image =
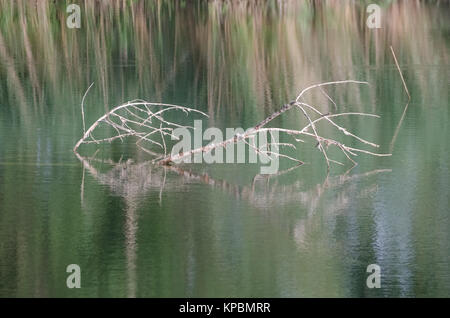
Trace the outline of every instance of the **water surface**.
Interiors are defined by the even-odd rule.
[[[288,2],[280,8],[274,0],[265,5],[251,4],[247,6],[200,2],[109,3],[96,8],[93,3],[82,4],[82,29],[67,29],[65,3],[16,1],[0,1],[0,297],[292,297],[329,296],[343,297],[430,296],[446,297],[450,296],[449,124],[449,5],[410,1],[385,2],[382,29],[370,30],[365,25],[363,2]],[[86,120],[89,125],[110,108],[136,98],[191,106],[210,114],[205,126],[248,128],[268,116],[310,84],[339,79],[367,80],[371,86],[345,85],[326,89],[340,110],[380,114],[380,119],[352,117],[338,121],[351,131],[380,145],[376,152],[392,153],[392,157],[357,156],[358,166],[347,172],[351,166],[338,151],[329,150],[334,159],[346,162],[346,167],[334,165],[327,179],[326,163],[311,138],[291,153],[308,163],[280,176],[256,177],[260,167],[251,164],[187,165],[165,168],[149,164],[147,155],[134,147],[133,141],[102,146],[82,146],[78,157],[71,150],[82,134],[80,100],[91,82],[95,84],[86,99]],[[66,288],[67,264],[79,264],[82,271],[82,289]],[[367,265],[378,264],[382,271],[381,289],[366,288]],[[293,128],[306,124],[300,113],[294,111],[273,122],[278,127]],[[335,112],[334,105],[318,90],[306,97],[324,112]],[[411,95],[409,104],[391,54],[389,45],[395,49]],[[355,146],[359,144],[326,125],[318,127],[325,134]],[[293,163],[281,160],[280,170],[291,168]]]

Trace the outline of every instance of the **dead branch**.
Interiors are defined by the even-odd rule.
[[[164,119],[162,114],[175,111],[182,111],[187,115],[192,112],[208,117],[208,115],[200,111],[195,109],[177,105],[160,103],[154,103],[138,100],[134,100],[118,106],[105,114],[98,119],[85,131],[83,136],[76,144],[73,150],[75,153],[81,144],[98,143],[106,142],[110,143],[114,140],[133,136],[138,138],[137,144],[139,147],[141,142],[146,141],[151,144],[154,144],[164,149],[165,142],[163,136],[161,144],[150,137],[155,134],[177,138],[172,133],[174,127],[192,129],[190,126],[184,126]],[[114,129],[116,135],[99,139],[94,138],[93,133],[102,123]],[[155,107],[153,111],[148,107]],[[144,116],[137,115],[143,112]]]
[[[271,134],[276,132],[298,137],[300,135],[311,137],[316,140],[318,149],[324,156],[329,171],[331,163],[342,165],[344,164],[328,157],[326,149],[331,145],[336,146],[352,164],[356,166],[356,161],[351,158],[361,153],[376,156],[388,156],[392,154],[379,154],[360,148],[350,147],[337,140],[321,135],[316,125],[320,121],[325,121],[329,123],[345,136],[350,136],[361,143],[376,148],[380,146],[358,136],[335,122],[333,118],[345,116],[380,117],[376,115],[356,112],[348,112],[332,114],[324,114],[314,106],[302,101],[306,92],[318,87],[323,92],[322,87],[331,85],[348,84],[369,84],[366,82],[346,80],[322,83],[309,86],[302,90],[296,99],[284,105],[278,110],[242,134],[237,133],[232,137],[221,142],[213,143],[194,149],[174,154],[167,147],[166,138],[179,139],[172,133],[174,128],[184,128],[193,129],[192,126],[182,125],[168,120],[166,115],[170,112],[180,111],[186,114],[195,113],[208,117],[208,115],[198,110],[182,106],[162,103],[153,103],[140,100],[131,101],[116,107],[102,116],[86,130],[84,128],[84,136],[75,144],[74,153],[83,144],[112,142],[117,139],[122,140],[127,137],[137,138],[136,144],[138,148],[155,157],[154,162],[165,165],[178,162],[197,153],[208,153],[217,148],[240,142],[244,142],[257,153],[268,157],[272,155],[284,158],[302,164],[302,160],[277,152],[278,146],[284,146],[296,149],[294,142],[303,142],[303,140],[295,138],[293,142],[285,143],[270,142],[258,147],[248,142],[255,139],[256,135],[263,132]],[[273,120],[293,108],[299,109],[308,122],[302,129],[287,129],[275,127],[265,127]],[[93,132],[101,125],[105,125],[111,128],[116,133],[102,138],[94,139]],[[83,107],[85,94],[82,103],[83,127],[85,127],[84,120],[84,111]],[[161,152],[155,152],[153,147],[161,148]],[[325,93],[328,99],[333,101],[331,97]],[[154,139],[159,135],[159,140]],[[143,145],[144,141],[148,145]],[[274,146],[276,150],[272,150]]]

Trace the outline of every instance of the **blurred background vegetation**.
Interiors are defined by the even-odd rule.
[[[23,120],[32,115],[38,117],[47,114],[51,105],[55,105],[62,95],[71,95],[76,102],[92,80],[96,82],[97,94],[101,95],[107,108],[127,99],[151,97],[161,101],[164,95],[182,89],[193,103],[206,101],[208,110],[213,117],[225,104],[230,117],[244,112],[242,105],[249,102],[241,97],[255,98],[254,112],[270,111],[291,98],[302,88],[311,83],[344,78],[365,79],[374,84],[376,70],[386,63],[393,63],[388,46],[393,45],[401,62],[408,72],[418,65],[448,63],[448,1],[374,1],[383,7],[382,28],[374,31],[366,27],[366,1],[274,1],[165,1],[74,1],[82,7],[82,29],[70,29],[66,27],[66,7],[71,1],[15,1],[1,0],[0,51],[2,61],[0,95],[14,104],[9,110]],[[186,76],[194,79],[188,88],[177,73],[188,69]],[[424,86],[423,80],[409,75],[410,85]],[[363,72],[352,65],[366,65]],[[62,107],[55,107],[54,112],[68,111]],[[33,96],[31,105],[26,102],[28,95]]]

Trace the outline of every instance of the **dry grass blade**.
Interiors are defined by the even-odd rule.
[[[400,75],[404,88],[408,96],[409,100],[411,99],[411,96],[408,89],[402,73],[399,65],[394,51],[392,46],[390,46],[390,49],[394,59],[395,63]]]
[[[390,151],[392,152],[395,144],[396,139],[403,121],[411,99],[411,97],[405,81],[399,65],[394,51],[392,46],[390,46],[390,49],[394,59],[397,68],[399,73],[405,90],[409,98],[407,103],[406,104],[400,120],[397,126],[393,137],[391,141],[390,147]]]

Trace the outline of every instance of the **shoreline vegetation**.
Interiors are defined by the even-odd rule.
[[[425,87],[427,80],[414,75],[413,69],[416,64],[432,65],[449,63],[446,41],[437,41],[429,34],[438,32],[433,25],[443,25],[447,17],[442,7],[448,6],[448,2],[418,1],[381,1],[380,5],[386,10],[382,29],[374,31],[365,27],[365,6],[357,1],[287,1],[280,5],[275,1],[206,1],[202,2],[164,1],[111,1],[99,5],[90,1],[74,1],[81,6],[82,24],[80,29],[69,30],[65,24],[65,2],[0,0],[2,19],[0,23],[0,75],[7,80],[0,85],[0,91],[4,96],[9,88],[13,95],[7,97],[17,106],[10,110],[18,120],[25,121],[31,116],[45,118],[51,106],[60,103],[64,92],[72,91],[72,117],[77,120],[80,93],[92,82],[98,83],[93,93],[103,99],[105,112],[121,102],[138,97],[158,102],[165,101],[176,91],[185,91],[187,104],[204,105],[202,109],[213,119],[222,117],[225,105],[231,119],[237,121],[251,111],[262,118],[274,112],[276,107],[291,99],[303,87],[333,79],[352,78],[358,80],[363,79],[382,88],[383,84],[375,81],[381,65],[394,65],[388,48],[394,44],[399,62],[404,68],[406,79],[419,89]],[[375,91],[366,96],[355,87],[350,91],[337,94],[334,101],[362,105],[361,99],[368,99],[375,105]],[[182,87],[177,81],[189,75],[193,79],[190,87]],[[330,103],[324,95],[311,103]],[[129,77],[138,79],[139,85],[129,85]],[[113,78],[121,78],[121,85],[115,88]],[[186,10],[186,5],[195,6],[196,10]],[[97,116],[94,111],[87,116]],[[25,100],[33,100],[31,106]]]

